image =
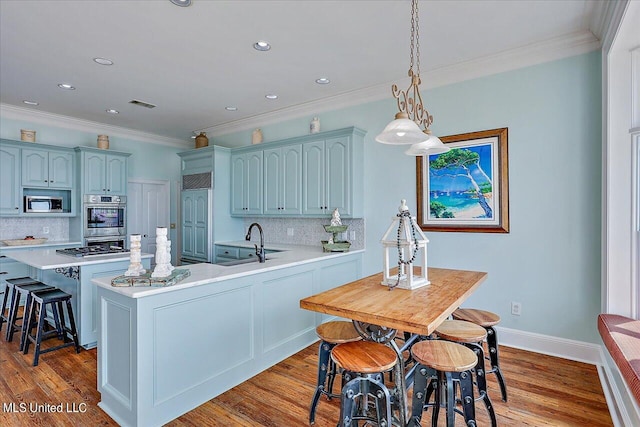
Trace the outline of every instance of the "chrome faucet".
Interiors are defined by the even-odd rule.
[[[249,227],[246,235],[245,240],[249,241],[251,238],[251,231],[254,226],[258,228],[260,235],[260,249],[255,243],[254,245],[256,249],[256,254],[258,258],[260,263],[264,263],[266,259],[264,248],[264,239],[263,230],[261,226],[257,223],[252,223]]]

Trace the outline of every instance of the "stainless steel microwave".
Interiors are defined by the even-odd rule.
[[[24,211],[27,213],[50,213],[63,212],[63,201],[62,197],[40,196],[35,196],[32,195],[28,196],[24,196]]]

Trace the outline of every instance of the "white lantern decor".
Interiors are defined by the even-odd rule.
[[[388,286],[390,290],[396,287],[411,290],[430,284],[427,269],[427,246],[428,240],[417,223],[416,218],[412,217],[406,204],[406,200],[402,199],[398,214],[393,218],[391,224],[381,240],[384,252],[383,257],[384,270],[382,284]],[[397,254],[397,262],[392,266],[391,254]],[[391,274],[391,270],[396,264],[398,268],[398,274]],[[421,266],[421,270],[417,275],[413,266]]]

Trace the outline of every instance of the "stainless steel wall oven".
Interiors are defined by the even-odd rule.
[[[126,196],[85,195],[83,199],[83,221],[84,237],[87,243],[100,241],[117,240],[125,240],[127,232],[126,225]]]

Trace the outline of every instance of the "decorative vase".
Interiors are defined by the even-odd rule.
[[[209,143],[208,137],[207,137],[205,132],[200,132],[200,134],[196,136],[195,140],[196,144],[195,143],[195,148],[202,148],[208,146],[208,141]]]
[[[97,144],[98,148],[103,149],[109,149],[109,137],[106,135],[98,135],[97,140]]]
[[[263,140],[263,134],[260,128],[256,128],[252,133],[252,144],[258,144],[262,142]]]
[[[32,130],[27,130],[21,129],[21,140],[27,142],[35,142],[36,135],[36,131]]]
[[[311,120],[310,125],[310,133],[312,133],[312,134],[320,132],[320,122],[318,117],[315,117]]]

